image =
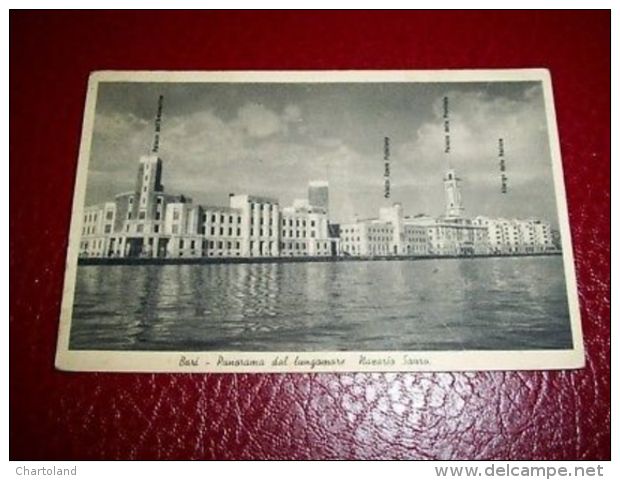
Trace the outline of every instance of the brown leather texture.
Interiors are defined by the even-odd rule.
[[[26,459],[610,459],[610,13],[605,11],[487,12],[126,12],[10,12],[10,458]],[[118,374],[64,373],[53,369],[71,207],[87,78],[92,69],[138,69],[228,70],[233,69],[421,69],[549,67],[553,79],[587,357],[586,369],[569,371],[411,374],[300,374],[278,375]]]

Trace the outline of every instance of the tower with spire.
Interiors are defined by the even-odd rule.
[[[458,218],[462,217],[464,210],[460,188],[460,178],[457,177],[454,169],[449,166],[444,177],[444,184],[446,207],[445,216],[448,218]]]

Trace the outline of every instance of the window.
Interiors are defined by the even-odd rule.
[[[224,228],[222,227],[220,227],[220,232],[219,232],[221,236],[224,235]]]
[[[191,240],[190,245],[190,247],[193,251],[195,248],[195,240]]]
[[[178,225],[176,224],[174,225],[172,225],[172,233],[174,234],[178,234]]]
[[[106,212],[106,219],[108,220],[112,220],[113,218],[113,214],[114,212],[110,210]]]
[[[241,229],[239,228],[237,228],[237,236],[241,236]]]
[[[237,250],[238,249],[240,248],[240,242],[237,241],[235,245]]]
[[[216,218],[217,218],[215,214],[212,214],[211,220],[214,224],[216,222]]]
[[[139,214],[139,220],[144,220],[146,217],[146,212],[144,211],[140,211]]]
[[[209,241],[208,244],[209,248],[214,248],[215,243],[213,242],[215,241]]]
[[[228,241],[227,244],[227,249],[229,249],[229,251],[232,247],[232,242]]]
[[[154,225],[154,233],[159,233],[160,229],[159,225]]]
[[[179,218],[179,211],[175,209],[173,212],[173,220],[178,220]]]
[[[241,222],[241,216],[238,216],[237,219],[237,223],[240,224]]]
[[[231,226],[228,231],[228,235],[231,236],[233,235],[233,229]]]
[[[111,232],[111,224],[110,226],[109,224],[105,226],[105,230],[104,230],[106,234],[112,233]]]
[[[144,225],[142,224],[138,224],[136,228],[136,230],[138,233],[142,233],[144,229]]]
[[[229,216],[229,223],[231,223],[232,225],[233,221],[233,216],[231,216],[233,215]]]
[[[161,218],[161,212],[157,211],[155,215],[155,219],[158,220],[162,219]]]
[[[184,248],[184,241],[185,240],[181,239],[179,241],[179,248],[182,249]]]
[[[218,241],[218,249],[222,249],[223,245],[223,242],[222,241]]]
[[[311,226],[314,227],[315,227],[315,220],[312,220],[311,222]]]
[[[211,227],[211,235],[214,236],[215,234],[215,227]]]
[[[225,221],[225,217],[224,215],[220,215],[220,223],[224,223]]]

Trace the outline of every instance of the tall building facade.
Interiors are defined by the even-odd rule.
[[[329,214],[329,185],[327,181],[323,180],[317,180],[313,181],[310,181],[308,187],[308,201],[309,207],[315,210],[321,211],[327,215]]]

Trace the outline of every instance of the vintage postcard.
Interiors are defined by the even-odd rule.
[[[58,369],[80,371],[221,372],[429,371],[580,368],[585,361],[563,175],[550,76],[545,69],[518,70],[243,72],[94,72],[89,80],[74,198],[56,363]]]

